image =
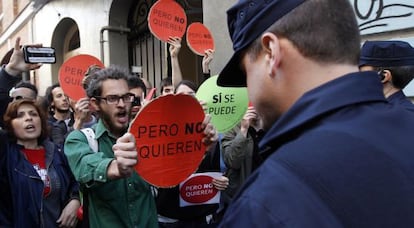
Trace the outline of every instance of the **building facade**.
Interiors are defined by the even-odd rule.
[[[63,62],[73,56],[80,54],[87,54],[95,56],[107,66],[115,64],[127,67],[134,73],[146,78],[157,88],[162,78],[169,76],[171,72],[167,44],[156,39],[150,32],[147,25],[147,19],[149,10],[156,0],[12,0],[0,0],[0,52],[4,58],[13,46],[15,40],[18,36],[22,38],[22,44],[41,43],[45,46],[51,46],[56,49],[57,59],[56,64],[46,64],[36,71],[26,76],[24,80],[29,80],[38,86],[41,96],[49,85],[58,81],[59,69]],[[398,39],[405,40],[414,45],[414,2],[406,0],[350,0],[354,6],[363,40],[384,39]],[[238,0],[176,0],[186,11],[188,24],[195,22],[203,22],[210,30],[214,38],[216,47],[215,56],[211,66],[211,72],[214,76],[222,69],[232,53],[232,48],[227,29],[226,21],[226,10]],[[203,57],[193,54],[183,41],[179,59],[184,78],[197,82],[201,82],[202,76],[201,61]]]

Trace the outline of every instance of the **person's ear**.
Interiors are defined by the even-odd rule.
[[[281,58],[280,41],[276,35],[272,33],[268,32],[267,32],[262,35],[262,48],[265,54],[270,67],[270,71],[269,74],[272,75],[276,75],[276,72],[278,68]]]
[[[99,102],[96,98],[92,97],[91,99],[90,97],[90,103],[94,109],[94,110],[99,111],[100,111]]]
[[[381,82],[384,83],[393,81],[392,80],[392,73],[388,70],[384,69],[386,70],[381,70],[379,73]]]

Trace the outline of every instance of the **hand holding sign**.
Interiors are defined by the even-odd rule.
[[[169,37],[168,41],[167,41],[170,45],[169,49],[171,57],[173,58],[178,56],[179,52],[181,48],[181,38],[179,37]]]
[[[227,190],[225,189],[228,187],[229,183],[229,179],[225,176],[220,176],[222,177],[213,178],[212,183],[215,188],[221,191]]]
[[[124,134],[124,135],[117,139],[116,144],[114,144],[112,148],[114,152],[114,155],[116,159],[117,165],[118,170],[121,177],[127,177],[131,175],[133,173],[134,167],[137,163],[137,154],[135,142],[135,139],[133,135],[129,133]]]
[[[249,106],[246,112],[241,121],[240,130],[242,134],[246,137],[247,135],[248,130],[251,125],[255,125],[258,120],[258,116],[256,111],[254,107],[253,106]]]
[[[210,49],[207,49],[205,52],[202,62],[202,66],[203,72],[204,74],[208,74],[210,73],[210,69],[209,66],[211,62],[213,59],[214,54],[214,50]]]
[[[203,125],[204,131],[205,136],[202,141],[207,147],[207,151],[212,144],[218,140],[218,133],[213,125],[212,123],[211,125],[211,117],[210,115],[206,115],[203,121]]]

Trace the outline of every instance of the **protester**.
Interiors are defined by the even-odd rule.
[[[47,88],[45,94],[45,98],[47,99],[49,116],[48,121],[50,133],[50,137],[53,143],[60,145],[63,145],[65,139],[69,132],[73,130],[74,116],[71,109],[70,102],[69,98],[64,92],[59,83],[55,83]]]
[[[17,83],[15,87],[13,87],[10,91],[10,96],[13,100],[17,100],[25,98],[26,99],[30,99],[35,101],[37,99],[38,91],[35,85],[34,85],[29,82],[25,82],[21,81],[22,82]]]
[[[181,194],[179,186],[171,188],[160,188],[157,190],[156,201],[159,225],[160,228],[175,227],[192,227],[196,228],[209,227],[217,227],[218,223],[217,215],[217,211],[219,207],[219,204],[206,204],[186,206],[180,206],[180,194]],[[220,151],[219,144],[217,143],[206,152],[204,157],[196,172],[196,173],[215,172],[220,172]],[[218,191],[224,191],[227,187],[229,183],[228,178],[222,176],[219,178],[213,178],[212,184]]]
[[[50,117],[49,121],[52,122],[62,121],[66,121],[70,120],[71,113],[69,99],[67,95],[64,92],[59,83],[55,83],[47,88],[45,94],[48,100],[49,104],[49,109]]]
[[[174,87],[172,82],[172,78],[170,77],[166,77],[168,78],[163,78],[160,83],[160,96],[168,95],[169,94],[174,94]]]
[[[0,165],[1,172],[0,176],[2,185],[2,196],[0,202],[0,227],[75,227],[77,223],[77,211],[80,205],[78,187],[69,167],[66,158],[59,148],[47,139],[47,121],[40,108],[33,100],[21,99],[9,104],[8,108],[4,116],[5,129],[9,135],[1,134],[1,144],[5,144],[1,152]]]
[[[88,210],[90,227],[158,227],[155,203],[148,184],[136,173],[134,168],[137,162],[136,144],[135,139],[131,134],[126,132],[129,125],[131,104],[135,97],[130,91],[127,83],[128,73],[124,70],[114,67],[108,68],[95,72],[96,76],[90,83],[87,93],[100,116],[98,123],[93,127],[98,145],[98,153],[92,150],[85,135],[80,131],[76,130],[70,133],[65,143],[65,150],[69,163],[76,178],[87,192],[88,196]],[[206,136],[203,140],[208,146],[217,139],[215,131],[207,117],[204,123]]]
[[[7,132],[1,132],[0,137],[1,150],[0,157],[0,181],[1,185],[0,198],[0,227],[53,227],[60,226],[73,227],[76,223],[76,211],[79,206],[78,193],[78,186],[73,177],[67,164],[66,158],[60,150],[47,139],[46,119],[40,106],[34,103],[37,93],[37,87],[29,86],[26,82],[15,84],[22,79],[21,73],[39,68],[42,64],[31,64],[25,63],[23,53],[20,44],[20,38],[17,38],[9,62],[0,71],[0,115],[5,118]],[[9,104],[8,92],[15,85],[18,90],[12,91],[12,96],[16,95],[14,101],[10,105],[6,114],[6,109]],[[38,164],[31,164],[32,159],[40,156],[45,159],[38,159],[40,165],[44,164],[48,169],[40,169]],[[40,181],[42,177],[46,177],[44,184]],[[42,192],[48,194],[42,196]],[[24,89],[29,87],[30,91]],[[18,99],[18,95],[23,97]],[[41,156],[41,152],[46,155]],[[27,125],[24,129],[22,126]],[[3,126],[3,121],[0,122]],[[35,195],[40,197],[33,197]]]
[[[140,110],[143,104],[143,99],[145,98],[146,92],[146,87],[143,81],[138,77],[134,75],[130,75],[128,78],[128,84],[129,90],[133,95],[134,93],[134,100],[131,105],[131,119],[134,119],[137,114]]]
[[[225,174],[229,180],[229,186],[223,194],[223,197],[225,206],[230,204],[231,200],[252,172],[263,162],[259,154],[259,150],[258,145],[264,134],[261,124],[260,118],[258,116],[256,111],[252,105],[247,110],[239,124],[229,131],[225,133],[221,141],[223,153],[223,159],[227,169]]]
[[[352,6],[348,0],[287,0],[254,2],[242,0],[227,11],[229,29],[235,53],[219,75],[218,84],[229,86],[247,86],[249,97],[263,122],[264,129],[267,133],[259,144],[264,162],[248,179],[227,210],[221,223],[221,227],[414,227],[414,156],[411,139],[414,128],[414,116],[400,107],[388,103],[383,94],[383,88],[376,72],[358,72],[360,41],[358,26]]]
[[[183,94],[190,95],[194,97],[195,97],[196,93],[197,89],[198,91],[198,87],[194,82],[187,80],[181,80],[178,84],[175,89],[175,94]]]
[[[90,97],[84,97],[76,101],[71,100],[64,92],[58,83],[57,83],[47,88],[46,95],[50,117],[49,118],[49,122],[51,130],[51,138],[53,142],[59,145],[63,145],[65,139],[69,133],[75,129],[89,128],[97,122],[97,118],[94,110],[90,103]],[[91,65],[87,70],[82,81],[82,86],[86,91],[89,83],[92,79],[91,75],[96,71],[100,70],[102,68],[96,65]]]
[[[219,221],[217,212],[219,208],[219,204],[206,204],[202,205],[180,206],[180,196],[181,194],[179,186],[171,188],[159,188],[157,192],[156,199],[159,227],[163,228],[178,227],[198,227],[217,227]],[[196,173],[211,172],[220,172],[220,144],[216,142],[210,149],[206,151],[205,155],[198,168]],[[192,82],[187,80],[183,80],[177,84],[175,94],[184,94],[196,97],[195,96],[198,87]],[[228,177],[222,176],[218,178],[213,178],[212,183],[217,190],[224,191],[229,184]]]
[[[87,92],[92,104],[100,116],[98,123],[92,127],[95,133],[99,148],[98,152],[94,152],[90,147],[86,136],[80,131],[76,130],[70,133],[65,142],[66,154],[73,172],[75,176],[88,196],[88,210],[90,227],[157,227],[155,207],[149,187],[133,169],[137,161],[136,156],[134,137],[126,132],[129,122],[129,114],[134,95],[130,93],[127,83],[127,73],[117,68],[109,67],[93,73],[96,75],[90,83]]]
[[[414,106],[410,100],[405,95],[403,91],[402,91],[414,77],[414,48],[409,43],[402,41],[366,41],[362,47],[361,52],[359,66],[361,71],[375,71],[379,74],[381,82],[383,85],[383,91],[386,98],[391,103],[404,106],[408,111],[414,111]]]

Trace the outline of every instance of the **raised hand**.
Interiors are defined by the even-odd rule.
[[[181,38],[179,37],[169,37],[168,41],[166,41],[170,44],[169,51],[172,58],[176,58],[177,57],[179,52],[181,48]]]
[[[213,59],[214,54],[214,50],[210,49],[207,49],[209,50],[206,50],[202,60],[202,67],[203,73],[209,73],[210,69],[209,66],[211,62]]]
[[[21,47],[20,46],[20,37],[18,37],[15,42],[15,43],[12,55],[11,55],[9,63],[6,65],[5,69],[7,73],[13,76],[17,76],[21,74],[23,72],[40,68],[43,65],[39,63],[35,64],[30,64],[25,62],[24,59],[24,55]],[[39,47],[43,46],[40,44],[33,44],[29,46]]]

